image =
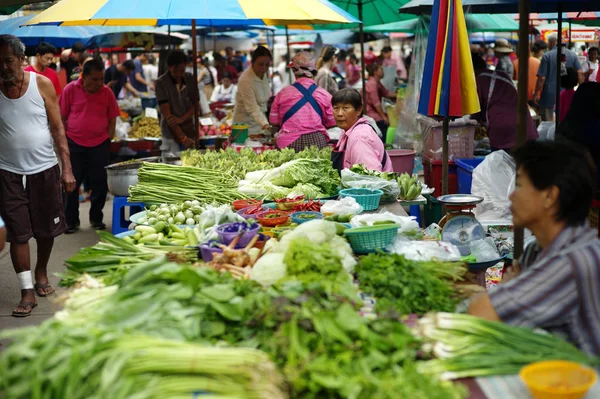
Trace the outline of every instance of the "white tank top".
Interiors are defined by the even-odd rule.
[[[27,89],[23,96],[17,99],[9,99],[0,90],[0,169],[23,175],[32,175],[48,169],[58,163],[54,148],[44,101],[39,91],[37,83],[37,75],[30,71],[30,81]]]

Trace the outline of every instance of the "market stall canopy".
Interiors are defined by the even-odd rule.
[[[593,8],[599,8],[597,1],[583,0],[530,0],[531,6],[531,12],[557,12],[559,3],[564,11],[573,11],[577,12],[584,11],[598,11]],[[514,13],[518,12],[519,0],[464,0],[463,5],[466,12],[479,13]],[[434,0],[413,0],[398,9],[400,13],[419,14],[427,14],[431,13]]]
[[[63,0],[40,14],[29,22],[30,25],[42,24],[49,25],[109,25],[118,26],[135,25],[158,26],[175,24],[180,25],[191,25],[193,20],[196,25],[209,26],[258,25],[262,24],[273,25],[346,23],[356,23],[360,22],[345,11],[325,0],[206,0],[202,1],[184,0],[85,0]]]
[[[124,35],[133,34],[143,34],[152,36],[152,43],[159,45],[167,42],[167,32],[163,32],[153,31],[151,27],[113,27],[91,26],[25,26],[28,21],[35,16],[28,15],[0,21],[0,34],[10,34],[19,37],[22,42],[28,47],[34,47],[42,41],[49,43],[59,48],[67,48],[72,46],[75,42],[82,41],[87,48],[104,47],[118,47],[124,44]],[[176,44],[180,44],[189,36],[179,33],[172,33],[172,43]],[[164,37],[164,40],[158,39]]]
[[[600,18],[600,12],[564,12],[562,14],[563,20],[596,20]],[[558,13],[533,13],[529,15],[529,20],[558,20]],[[518,20],[520,15],[515,13],[514,18]]]
[[[466,24],[468,32],[505,32],[518,31],[518,24],[510,14],[468,14],[466,17]],[[394,32],[415,33],[419,31],[428,32],[431,19],[429,16],[419,16],[419,17],[408,20],[391,23],[387,24],[371,26],[366,26],[364,29],[365,32]]]
[[[99,27],[88,26],[78,27],[37,26],[23,26],[34,16],[30,15],[0,21],[0,34],[10,34],[16,36],[28,47],[35,46],[43,41],[50,43],[59,48],[67,48],[72,46],[75,42],[80,41],[87,45],[90,39],[95,36],[106,33]]]

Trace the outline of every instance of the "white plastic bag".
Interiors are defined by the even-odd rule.
[[[556,124],[553,122],[549,122],[545,121],[540,124],[538,128],[538,140],[554,140],[555,138],[555,132]]]
[[[459,249],[452,244],[446,242],[436,241],[409,241],[403,238],[399,237],[395,239],[395,241],[386,248],[390,252],[405,256],[406,259],[417,261],[447,261],[452,262],[461,260],[461,255]]]
[[[401,226],[397,234],[402,234],[420,231],[420,227],[415,217],[405,216],[399,216],[383,209],[380,213],[362,214],[354,216],[350,221],[350,225],[353,227],[360,227],[371,226],[376,222],[387,221],[391,221]]]
[[[474,256],[477,262],[483,262],[495,260],[501,257],[500,256],[492,238],[488,237],[487,239],[477,240],[470,243],[470,247],[471,255]]]
[[[353,197],[346,197],[339,200],[331,200],[324,203],[321,208],[321,212],[326,214],[330,213],[338,215],[354,215],[360,210],[360,206]]]
[[[510,210],[511,203],[509,199],[510,194],[514,191],[516,171],[516,165],[512,157],[504,151],[495,151],[486,157],[485,160],[473,170],[471,194],[485,198],[483,202],[477,205],[474,213],[479,220],[512,220],[512,216]]]
[[[343,169],[341,173],[341,180],[343,188],[359,188],[378,189],[383,191],[383,194],[381,198],[380,203],[384,204],[397,202],[395,201],[400,193],[400,189],[396,180],[386,180],[380,177],[358,174],[353,172],[348,169]]]
[[[115,127],[116,134],[116,138],[118,141],[122,141],[127,139],[128,138],[128,134],[131,129],[131,125],[129,123],[125,122],[122,121],[121,118],[116,118],[116,129]]]

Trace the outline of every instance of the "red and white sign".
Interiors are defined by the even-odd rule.
[[[600,41],[600,28],[589,28],[585,29],[577,29],[571,30],[571,42],[589,42]],[[541,33],[542,38],[547,41],[549,35],[556,32],[556,30],[542,30]],[[569,41],[569,28],[563,28],[562,35],[563,41]]]

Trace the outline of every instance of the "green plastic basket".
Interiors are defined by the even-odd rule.
[[[370,232],[354,232],[350,229],[345,230],[344,234],[347,238],[355,254],[363,254],[376,252],[378,250],[382,250],[390,244],[391,244],[396,236],[400,226],[396,225],[382,226],[381,230]]]
[[[340,190],[339,194],[342,198],[347,197],[351,197],[355,199],[357,203],[363,207],[365,211],[376,210],[379,206],[380,200],[383,194],[383,191],[363,188],[349,188],[349,189]]]

